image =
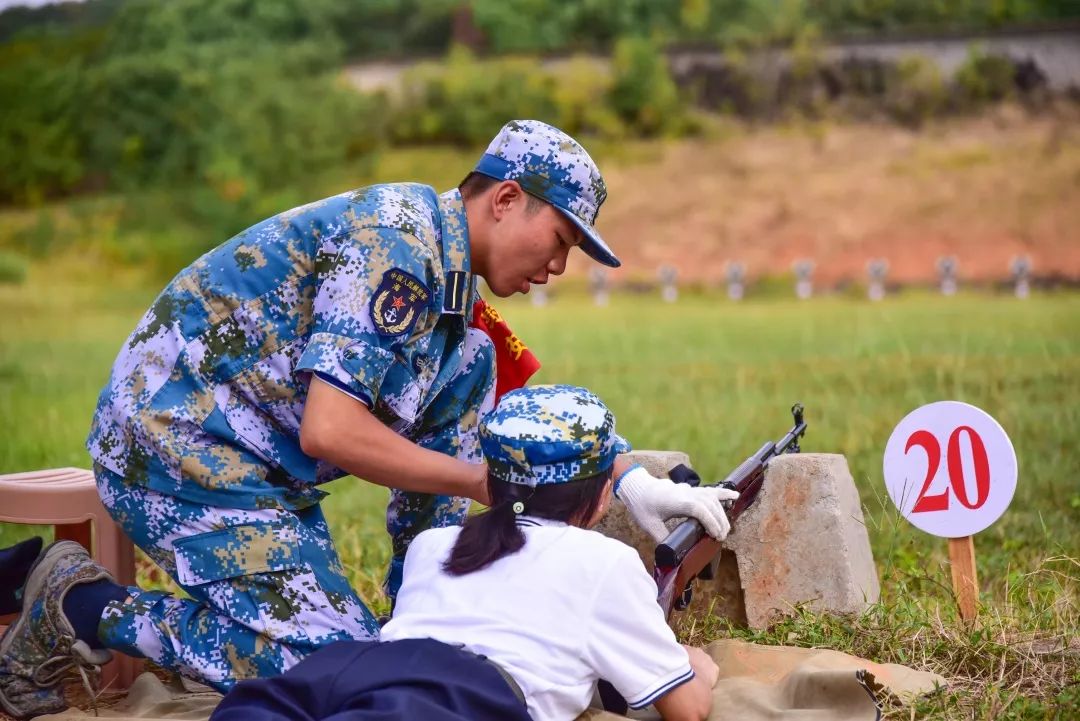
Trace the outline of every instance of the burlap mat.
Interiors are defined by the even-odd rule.
[[[714,706],[709,721],[877,721],[880,708],[892,703],[902,703],[944,685],[944,680],[938,675],[893,664],[879,664],[835,651],[787,647],[761,646],[733,640],[721,640],[711,644],[705,649],[720,666],[720,678],[714,689]],[[205,721],[221,698],[217,693],[177,682],[165,683],[150,673],[144,673],[135,681],[126,698],[111,707],[99,709],[99,718],[122,719],[145,721],[166,720]],[[93,711],[71,709],[63,713],[36,717],[42,720],[94,719]],[[623,717],[601,711],[589,710],[577,721],[617,721]],[[655,713],[644,712],[634,718],[656,719]]]

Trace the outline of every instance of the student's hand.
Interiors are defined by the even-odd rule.
[[[701,679],[710,689],[714,687],[719,677],[719,668],[715,661],[702,648],[687,646],[684,645],[689,657],[689,662],[697,678]]]
[[[678,517],[689,517],[698,520],[709,535],[718,540],[723,540],[730,532],[730,524],[722,505],[724,501],[738,499],[738,492],[717,486],[694,487],[684,484],[677,484],[668,479],[653,478],[643,467],[635,466],[621,475],[616,486],[616,495],[626,506],[637,524],[659,543],[669,534],[665,520]]]

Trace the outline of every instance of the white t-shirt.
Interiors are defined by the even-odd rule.
[[[599,533],[548,520],[524,516],[517,520],[526,537],[525,547],[479,571],[461,576],[451,576],[441,569],[461,530],[457,527],[428,530],[418,535],[408,550],[394,616],[382,630],[381,641],[426,637],[461,646],[496,662],[514,678],[526,696],[529,713],[535,721],[571,721],[588,707],[598,679],[606,679],[622,694],[632,708],[642,708],[693,676],[687,653],[676,640],[656,600],[657,588],[633,549]]]

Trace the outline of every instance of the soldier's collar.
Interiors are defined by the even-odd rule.
[[[463,201],[459,192],[456,188],[439,195],[439,207],[441,218],[442,267],[445,278],[443,313],[466,316],[471,310],[471,300],[473,293],[473,276],[471,272],[470,244],[468,234],[468,225]]]

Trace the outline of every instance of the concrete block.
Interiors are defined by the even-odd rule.
[[[807,603],[813,610],[836,613],[859,613],[878,600],[880,589],[859,498],[845,458],[840,454],[786,454],[771,460],[762,490],[756,501],[739,519],[723,546],[735,554],[748,625],[762,629],[797,604]]]
[[[693,600],[686,614],[700,616],[710,613],[740,624],[762,629],[798,604],[805,603],[817,611],[837,613],[858,613],[877,600],[880,590],[858,495],[846,461],[841,454],[788,454],[771,460],[758,500],[736,522],[719,559],[713,581],[695,581]],[[604,521],[595,529],[635,547],[647,569],[652,570],[655,542],[636,527],[623,505],[616,500]],[[641,451],[626,455],[660,478],[674,465],[689,462],[686,454],[667,451]]]

